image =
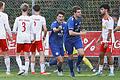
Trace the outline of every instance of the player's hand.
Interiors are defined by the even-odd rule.
[[[62,26],[61,25],[57,28],[60,30],[62,30]]]
[[[86,35],[87,31],[88,30],[83,29],[80,33],[82,35]]]
[[[108,44],[106,42],[104,45],[104,48],[107,48],[108,46]]]

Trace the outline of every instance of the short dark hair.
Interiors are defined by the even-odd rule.
[[[59,16],[57,15],[62,14],[64,17],[65,13],[63,10],[59,10],[59,12],[58,10],[56,16]]]
[[[103,4],[99,7],[101,8],[108,9],[106,10],[110,11],[110,6],[107,4]]]
[[[27,3],[23,3],[20,7],[22,11],[26,12],[29,8],[29,5]]]
[[[72,10],[73,14],[75,12],[76,14],[77,10],[80,10],[80,7],[78,6],[73,6]]]
[[[40,6],[36,4],[36,5],[33,6],[33,10],[37,12],[40,11]]]
[[[4,2],[0,1],[0,9],[2,7]]]

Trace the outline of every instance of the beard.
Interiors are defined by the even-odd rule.
[[[106,13],[101,13],[101,17],[103,17],[105,14]]]
[[[99,16],[102,17],[106,14],[104,13],[103,13]]]

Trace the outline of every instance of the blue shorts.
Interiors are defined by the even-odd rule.
[[[64,51],[62,43],[61,45],[60,45],[53,43],[49,42],[50,48],[53,56],[56,57],[60,56],[64,56]]]
[[[67,40],[64,42],[66,51],[68,55],[69,55],[73,54],[73,50],[74,46],[76,50],[77,49],[83,48],[82,40],[79,38],[80,39],[72,40]]]

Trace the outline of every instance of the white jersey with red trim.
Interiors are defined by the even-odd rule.
[[[33,32],[35,35],[35,40],[37,41],[42,40],[42,28],[45,24],[46,27],[46,21],[44,17],[39,15],[34,15],[30,16],[30,18],[32,23],[30,24],[32,24]]]
[[[111,38],[113,44],[115,41],[114,32],[113,34],[114,24],[114,19],[113,21],[112,17],[109,17],[107,20],[103,19],[102,20],[102,36],[103,42],[109,42],[107,41],[109,30],[110,28],[112,31],[111,35],[112,39]]]
[[[11,30],[9,25],[8,16],[6,13],[0,12],[0,39],[6,39],[7,35],[6,37],[6,33],[7,31],[10,36],[11,37],[12,37]]]
[[[19,43],[31,43],[31,29],[30,22],[31,24],[30,19],[30,17],[29,16],[25,16],[21,15],[22,16],[17,17],[14,24],[13,28],[13,32],[17,32],[17,37],[16,42]]]

